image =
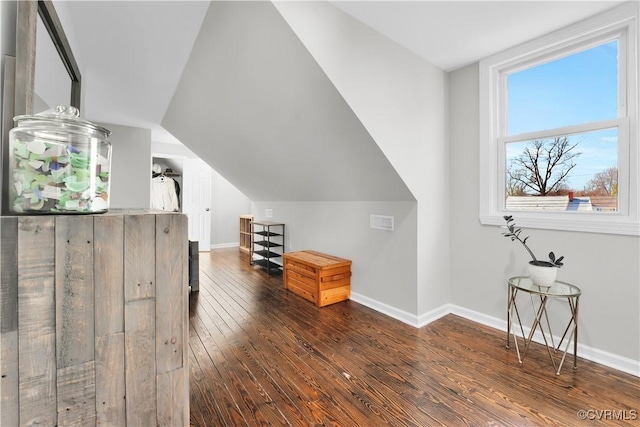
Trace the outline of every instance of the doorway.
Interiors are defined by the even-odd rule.
[[[203,160],[172,155],[152,154],[152,163],[160,166],[161,173],[177,182],[179,207],[179,211],[184,213],[188,216],[189,241],[198,241],[199,251],[210,251],[211,245],[211,169]]]

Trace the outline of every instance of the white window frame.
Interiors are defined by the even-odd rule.
[[[479,182],[480,208],[479,219],[482,224],[504,225],[503,215],[514,215],[522,227],[640,236],[640,220],[639,201],[640,197],[639,172],[640,157],[638,127],[638,34],[639,6],[637,2],[629,2],[585,20],[482,60],[479,67],[480,89],[480,157],[480,178]],[[618,212],[552,212],[509,210],[505,209],[505,143],[566,134],[570,135],[611,127],[618,127],[618,171],[619,175]],[[528,68],[614,39],[618,39],[620,78],[618,86],[618,117],[614,119],[516,135],[506,135],[506,74]]]

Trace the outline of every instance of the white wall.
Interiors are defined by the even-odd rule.
[[[407,187],[360,121],[272,4],[268,2],[215,1],[211,4],[177,89],[162,121],[165,128],[253,200],[313,201],[318,200],[415,200]]]
[[[212,248],[235,246],[239,246],[239,216],[251,213],[251,201],[241,192],[220,174],[216,171],[212,169],[212,213],[211,236],[211,244]]]
[[[299,37],[382,150],[418,202],[417,238],[417,282],[411,292],[405,296],[413,305],[411,312],[428,318],[431,311],[438,309],[449,301],[449,222],[448,147],[446,139],[446,73],[326,2],[275,2],[276,7]]]
[[[190,150],[182,144],[168,143],[164,142],[152,141],[151,146],[151,151],[153,155],[159,155],[159,157],[174,158],[197,158],[197,155]]]
[[[254,202],[252,212],[256,220],[267,220],[285,223],[285,248],[287,252],[310,249],[349,259],[353,261],[351,282],[352,298],[413,324],[418,323],[415,313],[416,253],[415,249],[417,237],[415,231],[417,216],[416,202]],[[370,213],[395,216],[395,232],[369,228]],[[273,209],[273,218],[265,218],[265,209]]]
[[[112,132],[109,139],[112,145],[112,156],[110,194],[110,208],[150,208],[151,168],[151,159],[150,155],[151,143],[151,130],[147,129],[111,124],[99,124]]]
[[[528,259],[525,251],[502,236],[500,227],[481,226],[478,219],[479,211],[478,166],[479,150],[479,102],[478,63],[450,73],[450,133],[451,153],[450,170],[451,188],[456,188],[451,194],[451,302],[458,306],[492,318],[506,320],[506,277],[525,273]],[[582,289],[579,311],[579,342],[583,348],[578,353],[590,352],[589,358],[622,368],[637,374],[640,357],[640,238],[636,237],[601,234],[539,230],[524,230],[530,237],[529,242],[535,252],[553,251],[566,257],[565,265],[558,273],[558,279],[573,283]],[[554,304],[550,313],[555,318],[562,309],[561,304]]]
[[[16,29],[16,14],[17,6],[16,2],[10,1],[2,1],[0,4],[0,32],[1,36],[0,45],[2,55],[15,55]]]

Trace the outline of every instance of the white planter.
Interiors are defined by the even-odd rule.
[[[529,264],[529,276],[533,283],[534,284],[541,287],[550,287],[554,282],[556,278],[557,271],[557,267],[550,266],[544,266],[536,265],[531,262]]]

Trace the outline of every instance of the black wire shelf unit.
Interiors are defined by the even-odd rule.
[[[282,273],[282,255],[285,251],[285,224],[271,221],[251,221],[250,264],[259,266],[266,269],[268,275]]]

